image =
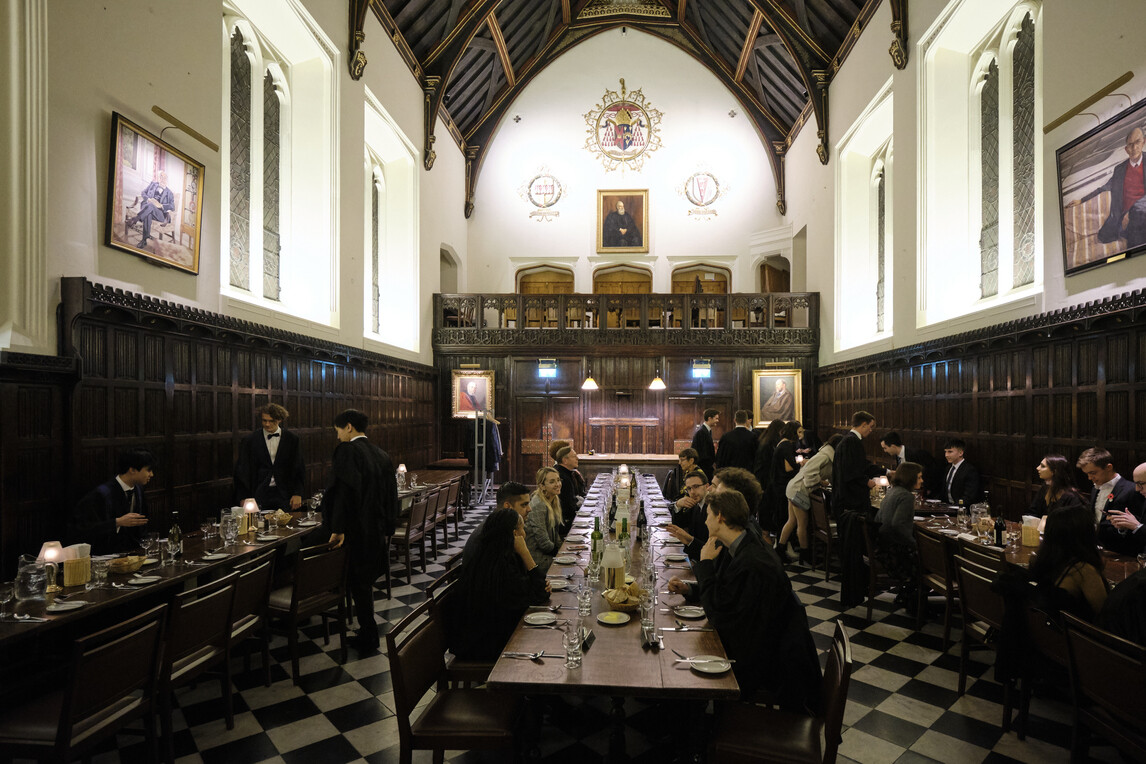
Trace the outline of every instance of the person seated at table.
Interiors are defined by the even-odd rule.
[[[688,495],[685,485],[685,477],[698,468],[696,462],[698,455],[695,449],[688,447],[678,453],[678,465],[674,467],[666,478],[662,487],[662,494],[665,499],[673,504],[671,511],[675,514],[692,508],[692,503],[685,501]]]
[[[1125,480],[1116,470],[1110,453],[1104,449],[1092,448],[1082,452],[1078,464],[1094,485],[1090,495],[1089,506],[1093,508],[1098,526],[1098,538],[1103,547],[1116,553],[1135,555],[1142,550],[1146,535],[1140,526],[1146,517],[1143,498],[1134,482]],[[1134,480],[1138,481],[1144,478],[1140,475]]]
[[[578,469],[578,453],[571,447],[563,447],[557,454],[557,464],[556,469],[560,476],[561,482],[561,488],[559,496],[562,515],[562,535],[567,534],[578,509],[582,505],[586,491],[585,482]]]
[[[900,583],[900,590],[895,600],[895,605],[912,608],[915,603],[914,592],[917,569],[917,552],[913,532],[915,509],[915,492],[921,489],[923,484],[923,466],[913,462],[904,462],[897,467],[890,479],[891,484],[874,519],[881,524],[876,541],[875,558],[886,572]]]
[[[684,552],[693,560],[699,559],[701,549],[708,539],[706,500],[710,490],[709,482],[703,471],[696,468],[685,477],[685,486],[690,503],[688,509],[675,515],[674,522],[665,528],[668,533],[684,544]]]
[[[1069,508],[1052,512],[1048,516],[1042,541],[1030,564],[1030,573],[1038,588],[1043,601],[1088,621],[1094,621],[1103,610],[1109,588],[1102,573],[1104,562],[1098,549],[1096,531],[1090,510],[1083,508]]]
[[[527,487],[517,481],[507,481],[501,485],[496,494],[495,503],[496,508],[514,510],[524,521],[530,513],[530,492]],[[486,520],[483,519],[471,532],[463,548],[462,557],[462,564],[467,564],[472,560]]]
[[[486,518],[471,561],[463,564],[458,586],[459,594],[447,615],[449,650],[460,659],[495,660],[505,646],[526,609],[530,606],[545,603],[550,596],[544,574],[531,557],[525,538],[524,523],[517,511],[496,508]]]
[[[731,468],[718,469],[710,484],[709,493],[713,493],[729,489],[737,491],[743,495],[750,508],[748,530],[761,537],[764,542],[769,545],[773,544],[773,538],[761,529],[755,512],[752,508],[758,506],[763,493],[759,483],[752,472],[745,469]]]
[[[92,490],[79,501],[67,522],[66,537],[68,543],[91,543],[91,554],[106,554],[138,550],[148,522],[148,515],[143,487],[153,478],[155,461],[151,452],[143,449],[132,449],[119,453],[116,476]]]
[[[537,486],[530,499],[530,510],[525,520],[525,532],[526,542],[531,555],[542,573],[547,573],[561,543],[560,529],[562,524],[562,512],[559,499],[562,484],[560,475],[554,467],[542,467],[537,472],[535,478]]]
[[[885,472],[889,478],[898,466],[907,461],[912,461],[922,466],[924,482],[923,491],[926,498],[940,498],[943,491],[943,478],[946,471],[938,467],[933,456],[925,450],[920,448],[907,448],[898,432],[889,430],[881,439],[880,444],[882,451],[894,459],[894,465]]]
[[[1099,540],[1104,547],[1121,554],[1138,555],[1146,549],[1146,501],[1139,501],[1137,512],[1129,506],[1123,511],[1109,510],[1098,527]],[[1133,472],[1133,483],[1137,492],[1141,498],[1146,499],[1146,462],[1138,465]]]
[[[1038,532],[1042,533],[1045,527],[1046,517],[1052,511],[1069,508],[1084,508],[1084,501],[1074,485],[1072,466],[1064,455],[1057,454],[1047,454],[1035,469],[1040,480],[1045,486],[1038,489],[1028,511],[1029,515],[1042,517]]]
[[[674,576],[668,583],[668,590],[702,604],[711,625],[716,629],[729,657],[744,700],[772,701],[787,711],[819,712],[821,673],[804,606],[797,599],[777,555],[756,534],[748,531],[749,509],[743,494],[726,488],[709,498],[706,521],[709,537],[694,568],[697,581],[691,585]]]
[[[964,441],[954,437],[944,444],[944,454],[949,466],[945,474],[942,499],[950,504],[955,505],[961,502],[968,508],[982,498],[980,475],[976,467],[964,458],[966,446]]]
[[[805,461],[795,476],[789,480],[784,493],[788,503],[788,520],[781,529],[776,548],[783,562],[792,561],[788,556],[788,542],[794,530],[797,536],[798,556],[801,561],[807,561],[809,553],[808,526],[808,513],[811,507],[811,491],[819,487],[830,485],[835,447],[842,438],[842,434],[837,433],[831,436],[826,445],[822,446],[812,457]]]
[[[573,447],[572,441],[568,440],[556,440],[551,442],[548,451],[549,456],[553,462],[554,468],[558,464],[557,453],[562,449],[566,447]]]

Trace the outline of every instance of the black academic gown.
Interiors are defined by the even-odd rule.
[[[289,511],[290,497],[303,496],[305,479],[305,467],[298,435],[280,426],[280,441],[273,464],[267,446],[267,440],[262,428],[251,432],[240,442],[234,477],[234,498],[237,504],[247,498],[255,498],[261,509],[283,509]],[[269,485],[273,476],[275,486]]]
[[[322,509],[325,523],[331,533],[345,534],[351,576],[372,583],[382,574],[385,561],[386,539],[394,533],[398,511],[397,485],[393,465],[387,453],[364,438],[360,438],[347,443],[340,443],[335,450],[330,484],[324,493]]]
[[[696,462],[697,466],[709,477],[713,476],[716,456],[715,447],[711,431],[702,422],[697,428],[691,442],[691,447],[697,451],[698,455]]]
[[[884,473],[883,469],[871,463],[867,458],[862,439],[857,436],[854,431],[848,431],[836,447],[833,463],[832,488],[832,512],[837,518],[844,509],[850,509],[872,513],[868,480]]]
[[[757,445],[756,433],[746,427],[737,426],[724,434],[720,439],[715,462],[715,468],[734,467],[752,471],[754,463]]]
[[[92,545],[92,554],[110,554],[138,550],[143,535],[148,531],[148,526],[124,527],[117,530],[116,519],[130,511],[130,501],[116,479],[112,478],[91,491],[80,500],[68,520],[65,539],[67,544],[88,543]],[[136,513],[148,515],[144,491],[137,485],[133,490],[135,495]]]

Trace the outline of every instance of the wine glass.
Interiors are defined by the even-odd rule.
[[[181,553],[181,544],[180,539],[171,537],[165,539],[167,555],[167,565],[176,565],[176,557]]]
[[[144,535],[141,541],[141,547],[144,552],[146,558],[152,558],[159,548],[159,534],[156,532],[151,532]]]
[[[238,523],[237,518],[229,515],[223,518],[221,530],[225,543],[225,548],[229,548],[233,547],[238,535]]]

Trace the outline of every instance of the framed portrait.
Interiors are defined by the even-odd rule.
[[[1062,225],[1064,270],[1067,275],[1134,255],[1146,248],[1146,195],[1134,190],[1143,188],[1142,172],[1143,136],[1146,129],[1146,99],[1132,106],[1059,149],[1056,153]]]
[[[757,427],[765,427],[774,419],[785,421],[798,420],[803,422],[802,403],[802,372],[798,369],[778,369],[774,370],[753,370],[753,409],[754,421]]]
[[[494,370],[452,370],[452,414],[454,418],[476,418],[478,411],[485,411],[491,416],[494,412]]]
[[[642,190],[597,190],[597,253],[645,253],[649,252],[648,239],[648,189]]]
[[[113,113],[105,244],[138,255],[154,262],[198,275],[202,227],[204,165],[159,139],[118,113]]]

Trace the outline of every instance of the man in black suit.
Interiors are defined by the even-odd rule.
[[[132,449],[119,454],[117,465],[117,475],[84,496],[78,503],[68,521],[66,535],[68,543],[90,543],[92,554],[107,554],[137,550],[148,521],[148,516],[143,488],[154,475],[154,456],[144,449]]]
[[[754,461],[757,444],[756,433],[749,427],[750,417],[748,410],[737,410],[734,414],[735,427],[724,434],[719,441],[714,468],[735,467],[751,471]]]
[[[958,504],[961,500],[967,508],[982,499],[982,488],[979,474],[976,468],[964,458],[965,444],[961,439],[953,438],[944,443],[944,453],[949,466],[943,484],[943,500],[950,504]]]
[[[846,433],[836,448],[833,461],[832,492],[832,511],[837,518],[845,508],[872,514],[870,488],[875,486],[875,477],[883,474],[884,470],[868,460],[863,444],[863,439],[871,434],[875,427],[875,416],[863,410],[854,413],[852,429]]]
[[[301,508],[305,471],[299,436],[281,426],[290,414],[282,405],[271,403],[256,410],[262,424],[260,429],[251,433],[240,442],[239,453],[235,468],[234,485],[235,501],[239,503],[248,498],[254,498],[261,509],[284,509],[292,511]]]
[[[330,543],[336,546],[346,544],[348,555],[348,587],[354,603],[360,630],[349,642],[361,653],[375,652],[379,645],[378,629],[374,617],[373,584],[389,565],[389,539],[394,533],[399,508],[394,466],[388,454],[368,441],[365,434],[368,424],[367,414],[349,408],[335,417],[334,424],[339,443],[334,452],[331,481],[323,496],[324,524],[330,529]]]
[[[579,461],[577,452],[570,446],[565,446],[556,453],[557,464],[556,468],[561,480],[561,491],[559,495],[559,500],[562,512],[562,524],[561,535],[567,534],[586,493],[585,482],[578,469]]]
[[[1109,216],[1097,233],[1098,242],[1109,243],[1124,239],[1128,249],[1139,245],[1146,241],[1146,177],[1143,162],[1143,150],[1146,137],[1140,127],[1134,127],[1127,134],[1125,149],[1128,159],[1115,166],[1109,181],[1101,187],[1078,199],[1071,201],[1066,207],[1074,207],[1105,192],[1110,194]]]
[[[894,459],[894,465],[887,471],[888,477],[903,463],[909,461],[919,464],[923,467],[923,485],[924,495],[928,497],[939,497],[943,482],[942,475],[937,471],[934,457],[925,450],[915,448],[908,450],[904,444],[900,435],[894,431],[889,431],[881,440],[880,444],[883,451]]]
[[[1125,480],[1116,472],[1110,452],[1101,448],[1091,448],[1082,453],[1077,463],[1093,484],[1090,496],[1090,506],[1094,512],[1098,527],[1099,543],[1105,548],[1121,554],[1136,554],[1141,551],[1146,540],[1146,532],[1141,528],[1144,517],[1143,496],[1137,491],[1135,482]],[[1134,472],[1134,481],[1146,481],[1146,465],[1140,465]]]
[[[691,503],[682,505],[681,501],[687,498],[687,492],[684,478],[691,472],[698,469],[697,462],[697,453],[695,449],[689,447],[681,450],[678,456],[678,465],[672,469],[666,478],[662,487],[662,494],[666,500],[673,502],[674,506],[672,510],[674,512],[691,507]]]
[[[710,479],[714,472],[716,453],[712,431],[713,427],[719,423],[719,411],[714,408],[708,408],[703,413],[703,423],[698,425],[691,442],[691,447],[697,451],[697,465]]]

